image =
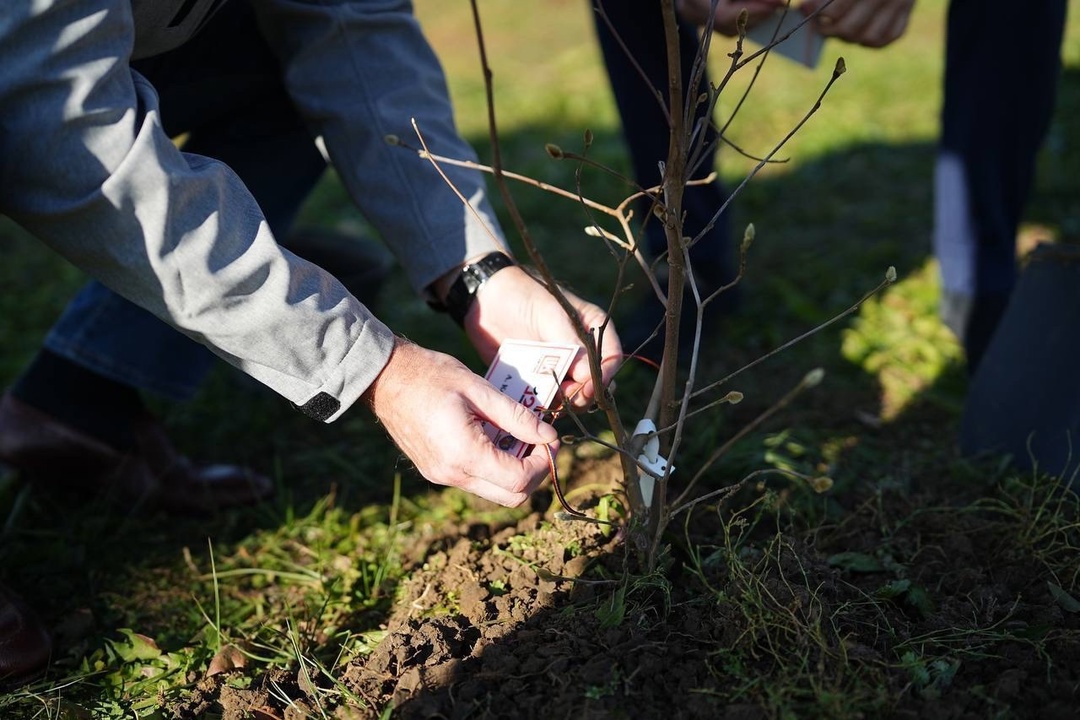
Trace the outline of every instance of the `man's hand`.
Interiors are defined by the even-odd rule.
[[[801,12],[808,15],[821,6],[821,12],[812,21],[816,30],[822,34],[868,47],[879,48],[888,45],[904,34],[915,0],[831,0],[807,0],[800,7]]]
[[[554,428],[538,419],[522,405],[504,395],[454,358],[399,340],[386,366],[364,395],[393,439],[426,479],[437,484],[457,487],[510,508],[522,504],[546,477],[549,459],[546,445],[558,439]],[[496,447],[483,431],[480,420],[487,420],[525,442],[536,445],[528,457],[518,459]]]
[[[508,267],[493,275],[479,290],[474,303],[465,318],[465,330],[484,361],[490,363],[504,339],[518,339],[544,342],[580,344],[571,322],[557,301],[540,283],[519,267]],[[596,397],[586,355],[581,351],[568,372],[569,380],[562,385],[565,396],[573,399],[573,404],[580,407],[587,405]],[[601,365],[604,385],[610,381],[622,360],[622,347],[612,324],[608,322],[604,329],[601,347]],[[567,298],[575,308],[585,328],[593,333],[594,338],[605,321],[606,313],[595,305],[564,291]]]
[[[745,8],[747,12],[747,27],[751,27],[770,17],[778,10],[787,6],[786,0],[718,0],[713,26],[714,30],[724,35],[733,37],[738,34],[737,22],[740,12]],[[700,27],[707,24],[711,7],[711,0],[676,0],[676,9],[681,18]]]
[[[873,48],[884,47],[904,35],[915,0],[831,0],[806,0],[797,6],[805,16],[822,7],[823,9],[812,21],[815,30],[824,35]],[[748,14],[748,27],[753,27],[787,5],[786,0],[719,0],[713,25],[715,31],[728,36],[737,36],[737,18],[744,7]],[[707,23],[712,0],[677,0],[676,7],[681,17],[688,22],[703,26]]]

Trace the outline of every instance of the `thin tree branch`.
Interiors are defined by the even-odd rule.
[[[896,281],[896,273],[894,267],[889,267],[885,279],[847,309],[803,334],[789,341],[733,372],[721,379],[697,390],[691,397],[696,397],[721,386],[737,376],[832,325],[859,309],[864,302],[871,297]]]
[[[600,359],[602,351],[603,337],[600,333],[594,338],[589,330],[585,328],[576,310],[563,293],[535,244],[524,220],[508,188],[502,166],[501,146],[499,140],[494,99],[493,74],[488,60],[477,0],[470,0],[484,80],[488,114],[489,135],[492,148],[492,166],[494,179],[510,216],[535,267],[542,277],[546,287],[566,314],[586,352],[593,382],[597,392],[598,404],[608,417],[613,432],[621,434],[621,426],[610,395],[604,389]],[[617,435],[616,439],[621,446],[626,439]]]

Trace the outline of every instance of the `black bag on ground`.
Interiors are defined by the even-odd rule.
[[[968,456],[993,453],[1010,455],[1013,466],[1022,470],[1036,469],[1071,480],[1080,466],[1080,246],[1041,244],[1032,252],[994,336],[971,381],[961,423],[960,448]]]

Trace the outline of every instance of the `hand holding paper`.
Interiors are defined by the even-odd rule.
[[[737,22],[739,14],[745,8],[748,15],[747,22],[749,29],[768,19],[787,6],[786,0],[719,0],[713,20],[712,30],[733,38],[738,34]],[[712,0],[676,0],[676,10],[683,20],[703,27],[708,24]]]
[[[801,12],[808,15],[820,7],[822,11],[813,19],[814,29],[823,35],[869,47],[878,48],[886,46],[902,36],[907,27],[914,0],[827,0],[807,0],[800,7]]]
[[[826,37],[835,37],[843,41],[875,48],[883,47],[902,37],[907,27],[914,0],[810,0],[789,6],[785,0],[718,0],[712,26],[715,31],[727,36],[736,36],[738,15],[744,8],[747,12],[747,38],[759,45],[766,46],[794,31],[791,36],[776,45],[773,51],[810,68],[816,67]],[[682,19],[700,26],[707,25],[713,0],[678,0],[676,7]],[[816,11],[820,11],[799,29],[800,24]]]
[[[816,31],[814,23],[806,21],[806,16],[797,9],[778,11],[767,19],[756,24],[747,31],[747,38],[762,46],[767,46],[774,42],[785,38],[771,50],[809,68],[816,68],[824,43],[824,37]]]

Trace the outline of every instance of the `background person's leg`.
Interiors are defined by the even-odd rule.
[[[644,187],[659,185],[661,179],[658,163],[667,160],[669,129],[666,118],[653,92],[657,89],[665,100],[668,74],[665,40],[660,5],[653,0],[601,0],[600,4],[611,22],[610,29],[598,13],[594,13],[597,34],[617,106],[636,181]],[[721,217],[710,231],[690,252],[696,269],[710,279],[727,279],[731,268],[731,250],[725,218]],[[727,195],[720,182],[706,185],[687,187],[684,197],[684,208],[687,214],[686,235],[695,236],[707,225],[726,199]],[[681,71],[685,83],[689,81],[698,46],[697,31],[691,26],[681,23]],[[666,252],[667,245],[662,226],[656,222],[646,222],[648,250],[656,257]],[[693,175],[698,178],[704,177],[714,170],[713,155],[709,155]],[[706,74],[693,92],[699,95],[708,90],[708,78]],[[706,135],[706,143],[715,141],[715,131],[709,130]],[[648,84],[629,57],[628,51],[647,78]],[[705,109],[699,108],[696,119],[703,117]]]
[[[144,407],[139,389],[182,400],[191,397],[214,360],[210,352],[148,313],[93,282],[75,298],[52,329],[42,350],[0,404],[0,459],[33,477],[76,476],[93,486],[92,475],[120,488],[116,492],[151,499],[175,510],[202,510],[249,502],[264,496],[273,488],[269,480],[230,466],[195,467],[173,450]],[[146,75],[160,92],[163,123],[172,136],[186,135],[184,150],[221,159],[244,179],[260,204],[274,233],[284,234],[326,165],[284,92],[275,60],[259,35],[245,3],[230,3],[194,41],[168,54],[139,63],[137,70]]]
[[[934,249],[941,268],[943,287],[942,317],[964,344],[970,373],[975,371],[1006,306],[1016,280],[1015,246],[1018,226],[1032,186],[1037,153],[1045,137],[1054,107],[1061,65],[1060,54],[1067,0],[1047,0],[1022,6],[1006,1],[953,0],[949,6],[941,138],[935,177],[935,216]]]
[[[665,39],[660,4],[652,0],[599,0],[611,24],[611,28],[598,13],[594,13],[597,36],[617,106],[636,182],[644,188],[658,185],[661,179],[658,163],[666,161],[670,131],[664,112],[658,103],[654,92],[657,88],[665,100],[668,74]],[[696,278],[704,291],[708,292],[729,281],[735,274],[726,212],[692,249],[690,255]],[[727,198],[724,187],[717,181],[709,184],[687,187],[684,195],[685,233],[694,238],[708,225]],[[619,324],[630,348],[645,338],[662,319],[663,312],[658,303],[650,299],[635,311],[635,317]],[[666,254],[667,242],[663,228],[651,215],[647,201],[638,206],[638,214],[644,221],[646,248],[654,259]],[[681,71],[685,83],[689,80],[698,45],[697,29],[684,23],[680,27]],[[710,153],[693,176],[704,177],[714,170],[715,153]],[[734,304],[734,294],[728,293],[718,299],[716,306]],[[708,77],[704,76],[694,92],[699,95],[708,90]],[[690,326],[684,319],[682,337],[691,338]],[[715,131],[711,129],[706,134],[707,144],[715,140]],[[691,302],[684,316],[693,317],[694,310]],[[705,108],[699,108],[697,118],[703,117]]]
[[[1080,436],[1080,389],[1074,375],[1078,345],[1075,324],[1080,302],[1078,253],[1070,246],[1041,245],[1033,252],[1018,279],[1015,248],[1018,226],[1034,181],[1036,158],[1053,114],[1061,68],[1060,51],[1066,15],[1067,0],[1048,0],[1019,7],[1014,3],[953,0],[949,10],[948,47],[941,149],[937,166],[935,250],[941,263],[943,283],[943,317],[964,343],[971,379],[960,426],[959,443],[964,455],[1008,455],[1014,468],[1063,475],[1075,473]]]

